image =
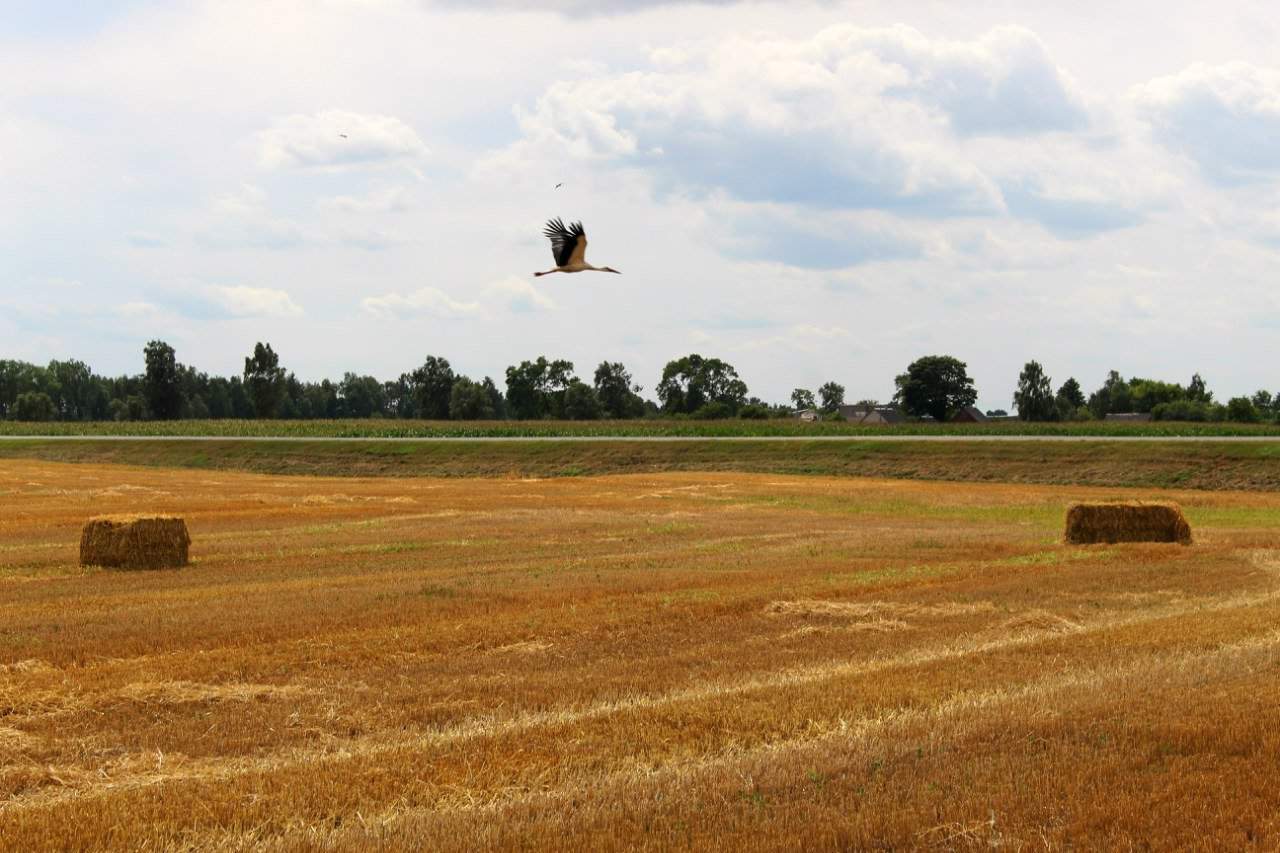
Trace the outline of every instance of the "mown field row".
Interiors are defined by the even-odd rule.
[[[1097,849],[1276,848],[1280,834],[1280,497],[1269,494],[940,483],[713,472],[537,479],[436,479],[295,477],[6,459],[0,465],[0,827],[9,849],[559,849]],[[75,543],[86,515],[140,510],[183,515],[194,537],[189,569],[127,574],[78,568]],[[1196,534],[1195,545],[1064,546],[1063,509],[1072,500],[1141,496],[1181,501]]]
[[[17,439],[0,442],[0,459],[32,458],[56,461],[338,476],[557,477],[668,471],[724,471],[988,482],[1170,487],[1195,489],[1280,490],[1280,442],[1015,442],[902,442],[866,440],[769,442],[763,441],[654,443],[622,440],[598,442],[552,441],[529,443],[481,442],[311,442],[167,441],[123,442]]]
[[[804,423],[793,419],[703,421],[682,419],[654,419],[627,421],[427,421],[366,419],[300,421],[262,420],[145,421],[141,422],[55,422],[33,423],[0,420],[0,435],[19,435],[280,437],[417,438],[614,436],[619,437],[674,436],[710,437],[731,436],[790,436],[969,435],[1213,437],[1234,436],[1280,436],[1280,424],[1176,422],[1122,423],[1100,422],[1044,423],[1002,422],[979,424],[904,424],[892,426],[866,426],[842,422]]]

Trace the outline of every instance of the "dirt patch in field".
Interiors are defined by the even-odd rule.
[[[858,602],[845,602],[822,600],[796,600],[792,601],[775,601],[766,606],[765,612],[771,615],[811,617],[825,617],[839,619],[865,619],[870,617],[925,618],[942,618],[992,612],[996,606],[991,602],[922,604],[882,601]]]
[[[288,685],[284,686],[246,683],[206,684],[183,681],[173,682],[137,683],[124,686],[117,693],[118,697],[133,701],[156,704],[180,704],[202,702],[248,702],[266,699],[295,696],[305,692],[301,687]]]

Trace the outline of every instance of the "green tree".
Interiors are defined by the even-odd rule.
[[[566,360],[549,360],[540,355],[536,361],[523,361],[520,365],[508,367],[506,371],[507,388],[506,401],[510,416],[516,419],[539,419],[547,417],[563,418],[564,394],[573,378],[573,363]]]
[[[374,416],[382,416],[386,402],[385,393],[382,383],[373,376],[360,376],[347,371],[340,384],[338,392],[343,408],[343,414],[348,417],[367,418]]]
[[[1189,399],[1186,390],[1177,384],[1134,377],[1129,382],[1130,411],[1146,413],[1151,412],[1157,405]]]
[[[1103,419],[1110,413],[1122,413],[1131,411],[1131,401],[1129,384],[1124,380],[1118,371],[1112,370],[1108,374],[1107,378],[1102,386],[1090,395],[1087,405],[1096,419]]]
[[[416,417],[417,413],[416,403],[413,398],[413,387],[411,374],[403,373],[396,379],[383,382],[384,393],[386,400],[386,409],[389,416],[404,419]]]
[[[792,391],[790,399],[795,410],[813,410],[817,408],[817,405],[814,393],[810,390],[802,388],[797,388]]]
[[[600,418],[603,410],[599,397],[593,387],[577,379],[573,379],[565,391],[564,404],[564,418],[571,420],[596,420]]]
[[[1260,389],[1252,396],[1251,401],[1255,408],[1261,413],[1269,413],[1273,410],[1274,400],[1272,393],[1264,389]]]
[[[214,419],[224,419],[232,417],[232,410],[229,389],[230,385],[226,378],[220,377],[215,377],[210,380],[209,393],[207,402],[209,411],[209,416]]]
[[[1235,422],[1251,423],[1259,420],[1259,413],[1249,398],[1242,396],[1231,398],[1226,405],[1226,419]]]
[[[821,401],[821,411],[828,414],[836,412],[844,403],[845,387],[833,381],[829,381],[820,386],[818,393]]]
[[[449,417],[456,420],[482,420],[493,419],[496,415],[490,395],[484,385],[476,382],[465,376],[457,376],[452,386],[449,413]]]
[[[427,356],[423,364],[409,375],[416,417],[426,419],[448,419],[450,414],[453,384],[457,378],[448,360],[441,357]]]
[[[1032,360],[1026,364],[1020,374],[1017,388],[1013,395],[1013,403],[1017,408],[1019,418],[1024,421],[1045,421],[1053,419],[1057,412],[1050,378],[1045,374],[1042,366],[1036,361]]]
[[[1213,396],[1212,392],[1208,391],[1204,380],[1198,372],[1193,375],[1186,389],[1186,398],[1193,402],[1198,402],[1208,404],[1213,402]]]
[[[1070,377],[1062,384],[1057,393],[1057,397],[1064,400],[1074,409],[1081,407],[1086,405],[1087,401],[1079,383],[1074,377]]]
[[[49,363],[46,372],[55,391],[50,392],[59,420],[90,420],[105,417],[108,399],[102,383],[85,363],[77,360],[60,361],[54,360]]]
[[[252,414],[259,418],[273,418],[277,416],[284,391],[286,378],[285,370],[279,366],[279,358],[270,345],[258,342],[255,346],[252,356],[245,359],[243,377],[244,385],[252,407]]]
[[[481,386],[487,395],[489,402],[489,407],[493,413],[490,417],[498,419],[506,419],[506,403],[505,398],[494,382],[489,376],[485,376],[482,381]]]
[[[600,403],[603,414],[610,418],[617,419],[637,418],[642,416],[644,411],[644,402],[639,396],[640,386],[633,383],[632,376],[622,363],[603,361],[595,371],[593,380],[595,393]]]
[[[976,402],[977,396],[972,379],[968,376],[966,364],[951,356],[925,356],[911,363],[906,372],[895,378],[896,391],[894,400],[907,414],[917,417],[929,416],[941,421],[947,420],[950,414]]]
[[[145,369],[143,388],[146,401],[152,417],[161,420],[171,420],[179,417],[182,401],[178,371],[174,349],[162,340],[152,340],[144,347]]]
[[[1078,382],[1072,377],[1065,381],[1054,396],[1055,418],[1062,421],[1079,420],[1087,420],[1091,416],[1086,406],[1086,399]]]
[[[702,416],[715,417],[722,411],[727,412],[726,416],[732,416],[745,400],[748,389],[733,366],[717,358],[705,358],[695,353],[670,362],[665,366],[661,380],[656,390],[665,412],[694,414],[711,404],[716,404]]]
[[[33,422],[40,421],[53,421],[56,417],[56,409],[53,401],[47,393],[35,391],[30,391],[18,394],[13,409],[13,416],[16,420]]]
[[[12,417],[17,397],[24,392],[37,390],[36,373],[39,369],[34,365],[23,361],[0,359],[0,417]]]

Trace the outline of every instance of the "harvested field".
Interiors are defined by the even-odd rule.
[[[665,473],[553,479],[340,479],[7,460],[0,467],[0,832],[8,848],[348,848],[762,849],[1280,846],[1280,495],[1237,492],[1159,492],[1081,487],[942,483],[730,473]],[[79,528],[88,514],[127,512],[144,500],[148,510],[184,516],[194,539],[187,571],[125,575],[77,566]],[[1178,501],[1196,532],[1195,546],[1147,544],[1072,548],[1061,543],[1063,511],[1074,502],[1140,498]]]

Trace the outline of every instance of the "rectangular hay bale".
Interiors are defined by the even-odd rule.
[[[1066,517],[1065,541],[1069,544],[1119,543],[1134,542],[1162,542],[1190,544],[1192,540],[1190,527],[1179,506],[1168,502],[1132,502],[1081,502],[1069,507]]]
[[[178,517],[157,515],[101,517],[90,519],[83,529],[80,547],[80,565],[122,569],[143,570],[176,568],[188,565],[191,540],[184,520]]]

